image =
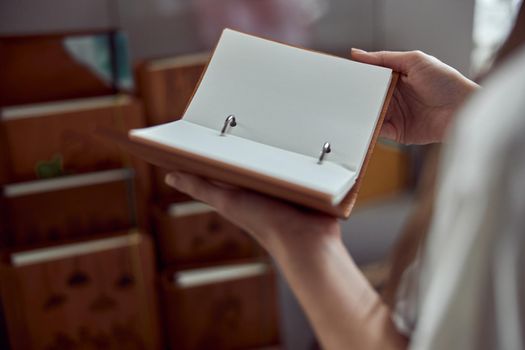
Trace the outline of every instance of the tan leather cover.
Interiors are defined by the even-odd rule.
[[[130,139],[128,135],[107,129],[99,129],[99,134],[112,139],[116,142],[125,150],[153,164],[166,169],[186,172],[246,188],[285,200],[309,208],[316,209],[331,215],[345,218],[349,216],[355,202],[367,166],[371,156],[397,82],[398,74],[393,72],[392,80],[366,156],[360,173],[353,187],[338,206],[332,206],[330,197],[325,194],[291,183],[274,179],[248,170],[180,150],[173,149],[162,145]]]

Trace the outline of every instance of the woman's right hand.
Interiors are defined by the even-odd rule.
[[[418,51],[402,52],[383,51],[379,52],[367,52],[357,49],[352,49],[352,59],[359,62],[388,67],[401,74],[381,131],[381,136],[405,144],[424,144],[442,142],[457,110],[471,93],[480,87],[462,75],[456,70],[440,61],[434,57]]]

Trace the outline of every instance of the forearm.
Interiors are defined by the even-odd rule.
[[[390,311],[364,277],[350,257],[338,236],[320,234],[318,238],[303,237],[299,235],[280,235],[281,239],[273,243],[270,250],[308,316],[324,348],[329,349],[398,349],[406,347],[406,341],[395,329],[390,319]]]

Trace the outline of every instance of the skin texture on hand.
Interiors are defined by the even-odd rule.
[[[382,51],[378,52],[367,52],[357,49],[352,49],[352,59],[359,62],[388,67],[401,74],[381,131],[381,136],[405,144],[424,144],[442,142],[458,110],[471,93],[475,91],[479,86],[462,75],[456,70],[433,57],[419,51],[399,52]]]

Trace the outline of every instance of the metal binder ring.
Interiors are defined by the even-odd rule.
[[[225,120],[221,131],[221,135],[222,137],[225,133],[229,124],[230,127],[234,127],[237,125],[236,120],[234,115],[229,115]]]
[[[327,154],[331,152],[331,146],[329,142],[325,142],[323,145],[318,161],[318,164],[321,164],[325,156],[325,154]]]

